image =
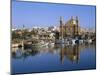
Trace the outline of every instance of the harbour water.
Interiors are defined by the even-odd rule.
[[[15,51],[15,53],[12,53],[11,66],[11,70],[12,74],[29,73],[46,72],[51,72],[64,71],[81,70],[95,69],[96,67],[96,49],[95,44],[89,44],[73,45],[68,45],[68,46],[56,44],[57,45],[52,45],[48,47],[37,48],[27,49],[23,49],[25,50],[21,49],[17,48],[18,49],[11,49]]]

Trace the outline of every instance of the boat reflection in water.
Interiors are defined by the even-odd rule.
[[[19,73],[27,73],[32,72],[30,73],[43,72],[59,71],[63,71],[78,70],[91,69],[95,69],[96,67],[96,59],[95,50],[95,46],[94,44],[90,44],[74,45],[68,45],[68,46],[56,44],[54,46],[38,48],[26,49],[22,49],[16,48],[18,49],[12,49],[12,73],[16,74]]]

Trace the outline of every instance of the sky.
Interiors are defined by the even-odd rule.
[[[63,17],[63,21],[66,22],[72,17],[70,16],[74,16],[74,17],[78,16],[79,18],[79,23],[81,27],[88,28],[94,28],[95,30],[95,23],[96,25],[95,21],[96,11],[95,6],[83,5],[77,5],[65,4],[49,3],[32,2],[17,1],[12,1],[12,27],[18,28],[22,28],[23,26],[23,25],[27,28],[38,27],[42,27],[55,26],[59,26],[60,15],[61,16]]]

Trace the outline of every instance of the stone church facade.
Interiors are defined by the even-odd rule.
[[[78,17],[76,15],[76,18],[71,17],[71,19],[69,19],[65,24],[63,21],[62,17],[60,17],[60,24],[59,28],[60,32],[60,38],[69,37],[70,37],[74,38],[80,34],[80,30],[79,21]]]

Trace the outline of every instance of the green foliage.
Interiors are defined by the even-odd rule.
[[[22,39],[22,36],[19,34],[15,32],[17,31],[13,31],[12,34],[12,39]]]

